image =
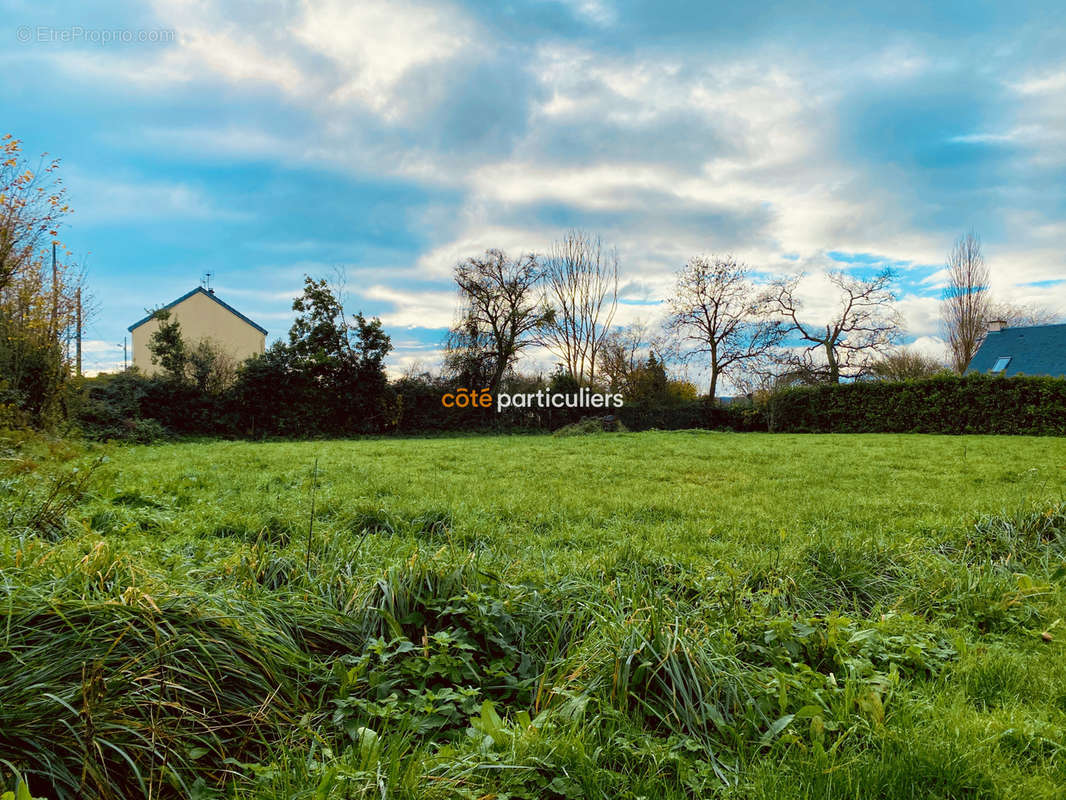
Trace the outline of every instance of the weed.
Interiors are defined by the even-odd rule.
[[[0,782],[48,797],[100,800],[130,796],[223,798],[734,798],[1059,797],[1066,782],[1066,668],[1061,649],[1066,605],[1062,505],[1030,505],[1032,481],[1000,482],[1066,450],[1059,440],[967,438],[965,472],[958,471],[958,439],[892,436],[821,437],[647,433],[568,440],[539,436],[262,444],[222,442],[122,448],[84,491],[66,491],[29,525],[61,477],[88,467],[39,443],[11,449],[23,465],[0,478],[0,501],[7,529],[0,536]],[[322,459],[314,526],[308,531],[310,491],[309,452]],[[1039,491],[1050,498],[1066,489],[1066,477],[1049,476]]]

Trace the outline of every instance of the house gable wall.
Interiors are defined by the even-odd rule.
[[[169,308],[171,318],[180,324],[183,338],[192,346],[206,339],[239,363],[254,355],[263,353],[265,348],[265,334],[224,307],[211,296],[203,292],[196,292]],[[148,375],[156,374],[161,369],[152,362],[147,343],[159,326],[158,320],[150,319],[132,329],[133,365]]]

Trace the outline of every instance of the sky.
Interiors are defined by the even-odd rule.
[[[434,365],[457,302],[450,276],[456,262],[493,246],[512,253],[544,251],[571,227],[592,232],[617,249],[623,279],[617,323],[659,320],[675,272],[695,253],[733,254],[765,278],[802,272],[811,320],[833,306],[820,275],[834,268],[862,274],[883,265],[895,266],[908,347],[942,354],[937,318],[945,258],[955,238],[972,229],[981,236],[998,299],[1066,310],[1066,7],[1060,3],[900,2],[874,9],[855,2],[613,2],[609,0],[519,0],[487,3],[395,0],[259,2],[54,2],[0,0],[0,130],[22,139],[27,152],[57,156],[74,211],[60,235],[87,271],[97,306],[83,349],[89,371],[122,365],[122,340],[130,323],[197,286],[208,271],[217,295],[269,330],[268,342],[286,335],[303,276],[346,271],[349,310],[380,316],[395,345],[390,371]]]

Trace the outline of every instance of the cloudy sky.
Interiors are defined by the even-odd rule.
[[[572,226],[598,233],[619,251],[624,287],[620,321],[656,318],[673,273],[692,253],[732,253],[767,274],[896,265],[911,346],[936,352],[939,272],[954,238],[971,228],[981,234],[993,273],[993,289],[1002,299],[1066,309],[1066,16],[1061,3],[898,2],[870,12],[856,2],[614,2],[610,0],[521,0],[479,3],[389,0],[278,2],[40,3],[36,0],[0,0],[0,129],[24,140],[27,151],[58,155],[74,209],[62,238],[86,265],[100,309],[88,333],[90,367],[120,364],[122,335],[147,309],[178,297],[212,271],[217,294],[277,335],[285,335],[302,277],[346,266],[352,306],[383,319],[397,347],[391,368],[432,361],[456,300],[448,279],[455,261],[488,248],[540,251]],[[810,290],[811,314],[828,299]]]

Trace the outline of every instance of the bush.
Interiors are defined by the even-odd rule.
[[[824,432],[857,433],[871,432],[965,434],[1066,435],[1066,380],[1060,378],[1023,376],[1007,378],[977,374],[964,376],[947,375],[901,382],[864,382],[792,388],[772,396],[759,411],[767,428],[780,432]]]
[[[627,432],[627,428],[615,417],[589,417],[562,427],[554,431],[553,436],[569,436],[591,434],[607,432]]]
[[[676,405],[642,404],[626,405],[617,410],[617,415],[627,429],[636,431],[652,429],[670,430],[698,428],[744,430],[749,428],[749,424],[741,413],[740,409],[728,406],[720,406],[705,400]]]

